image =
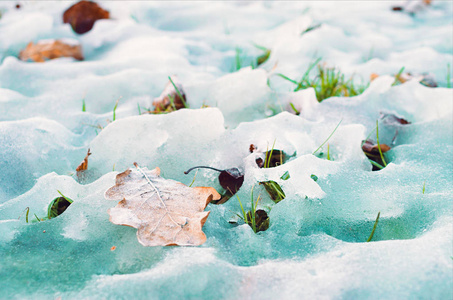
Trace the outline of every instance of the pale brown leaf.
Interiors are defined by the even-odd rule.
[[[83,171],[87,170],[88,166],[88,158],[91,154],[90,149],[88,149],[87,154],[84,159],[76,169],[77,175],[78,176],[80,176]]]
[[[208,187],[198,187],[192,188],[176,181],[160,177],[160,169],[156,168],[150,171],[146,168],[141,168],[135,163],[136,169],[126,171],[117,175],[116,184],[105,192],[105,198],[109,200],[121,200],[116,207],[109,209],[110,221],[115,224],[130,226],[138,229],[137,233],[138,241],[145,246],[166,246],[175,245],[194,246],[202,244],[207,240],[202,228],[209,214],[204,210],[210,201],[220,199],[220,196],[214,188]]]
[[[83,60],[82,49],[80,45],[71,45],[59,40],[43,40],[45,41],[40,41],[35,44],[32,42],[29,43],[25,49],[20,52],[19,57],[22,61],[28,61],[41,62],[62,57],[72,57],[78,60]]]

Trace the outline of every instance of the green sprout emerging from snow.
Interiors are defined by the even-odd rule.
[[[297,91],[312,87],[315,91],[318,102],[321,102],[326,99],[332,97],[349,97],[358,95],[362,93],[368,85],[357,85],[353,80],[353,76],[346,80],[346,76],[339,70],[335,68],[329,68],[324,65],[319,64],[322,58],[318,58],[315,62],[310,65],[299,82],[282,74],[277,74],[282,78],[296,85],[295,91]],[[310,73],[314,68],[317,65],[317,73],[315,77],[311,79],[310,77]]]

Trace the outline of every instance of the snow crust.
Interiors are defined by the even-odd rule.
[[[453,90],[446,87],[453,83],[447,65],[453,66],[453,3],[434,0],[430,8],[420,9],[412,2],[413,15],[390,10],[398,1],[213,2],[135,1],[98,1],[101,6],[110,11],[112,19],[97,21],[91,32],[78,36],[62,20],[62,14],[72,1],[24,1],[18,10],[13,0],[0,2],[0,287],[2,298],[120,299],[230,299],[234,298],[329,299],[451,299],[453,295]],[[252,189],[262,197],[259,206],[269,212],[271,228],[256,235],[247,224],[234,225],[241,207],[235,196],[223,205],[208,205],[210,215],[204,227],[208,242],[199,247],[144,247],[137,243],[135,229],[111,224],[107,212],[117,202],[104,200],[104,191],[114,184],[117,173],[133,167],[134,162],[149,168],[161,167],[163,177],[191,184],[193,176],[182,173],[197,164],[223,169],[237,167],[245,173],[244,183],[237,195],[248,208]],[[355,97],[333,97],[319,103],[312,88],[294,92],[294,85],[276,74],[300,79],[310,64],[317,58],[366,83],[372,72],[380,75],[362,94]],[[82,45],[86,61],[63,58],[41,63],[21,62],[16,56],[29,43],[47,39],[70,39]],[[391,144],[388,167],[376,173],[361,149],[361,142],[371,135],[382,112],[408,119],[412,124],[397,127],[380,120],[379,131],[381,143]],[[190,108],[163,115],[138,114],[149,108],[174,73],[181,80]],[[259,169],[249,148],[252,143],[262,152],[274,145],[289,156],[288,162],[275,168]],[[30,220],[47,215],[48,204],[59,195],[57,189],[75,202],[59,217],[38,223]],[[431,73],[440,87],[428,88],[414,80],[393,87],[394,76],[403,67],[412,74]],[[259,182],[270,180],[279,182],[287,198],[275,205]],[[221,191],[215,171],[199,170],[193,186],[211,186]],[[269,59],[256,69],[246,66],[262,52],[253,43],[272,49]],[[75,170],[90,147],[92,153],[85,178],[79,182]],[[313,155],[341,120],[341,124],[329,141],[331,160],[325,158],[327,144],[320,150],[324,155]],[[381,216],[372,242],[366,243],[379,211]],[[237,47],[240,51],[241,70],[235,70]],[[319,24],[317,29],[303,33],[309,26]],[[286,171],[291,175],[288,180],[280,179]],[[301,112],[296,116],[289,103]],[[112,111],[119,98],[114,120]],[[31,212],[25,222],[26,207]]]

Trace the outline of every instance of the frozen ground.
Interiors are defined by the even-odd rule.
[[[319,299],[451,299],[453,295],[453,92],[449,87],[448,65],[453,65],[453,2],[440,0],[413,15],[390,10],[398,1],[216,2],[167,1],[99,2],[111,12],[111,20],[99,20],[88,34],[77,36],[60,17],[71,1],[22,1],[21,9],[15,10],[16,1],[1,1],[0,30],[0,298],[142,298],[179,299],[183,298],[228,299],[246,298]],[[229,223],[241,209],[235,197],[222,205],[209,205],[210,215],[204,227],[208,242],[199,247],[143,247],[136,240],[135,229],[111,224],[106,210],[117,203],[103,199],[104,191],[114,184],[115,174],[132,166],[133,161],[149,168],[161,167],[163,176],[189,184],[194,177],[182,172],[196,164],[223,168],[238,167],[245,171],[245,181],[238,194],[241,199],[249,199],[252,187],[264,198],[259,205],[269,211],[271,228],[256,235],[248,225],[235,226]],[[311,89],[293,93],[294,85],[275,75],[280,72],[291,78],[300,78],[311,63],[317,58],[366,84],[372,72],[380,75],[362,95],[349,98],[331,98],[318,104]],[[52,38],[73,38],[83,45],[85,61],[80,62],[67,58],[40,63],[21,62],[16,56],[29,42]],[[393,113],[413,123],[398,127],[398,136],[392,143],[396,127],[380,123],[380,142],[392,145],[387,168],[371,173],[371,165],[361,149],[361,143],[374,128],[381,112]],[[137,106],[149,108],[172,74],[181,78],[191,108],[164,115],[139,115]],[[263,150],[274,145],[292,156],[288,162],[273,169],[258,169],[248,146],[253,143]],[[48,203],[58,195],[57,189],[75,201],[61,216],[47,221],[25,223],[24,208],[29,207],[31,215],[46,216]],[[411,73],[431,73],[440,86],[430,89],[414,81],[392,87],[393,76],[403,67]],[[237,47],[242,67],[263,53],[253,43],[272,49],[270,59],[255,70],[247,67],[235,72]],[[257,181],[278,181],[288,197],[275,205]],[[213,171],[199,171],[194,185],[221,188]],[[332,161],[312,155],[342,119],[341,125],[329,141]],[[90,147],[91,153],[87,177],[81,185],[73,173]],[[292,101],[302,106],[300,117],[284,111]],[[381,215],[372,243],[366,243],[379,210]],[[114,122],[109,123],[116,100],[121,97]],[[318,23],[321,27],[301,35],[305,29]],[[292,177],[285,182],[279,179],[287,170]],[[82,98],[86,104],[86,112],[82,112]],[[313,173],[319,178],[316,182],[309,177]],[[212,108],[198,109],[204,104]]]

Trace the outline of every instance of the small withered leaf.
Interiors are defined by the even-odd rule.
[[[87,170],[88,166],[88,158],[92,153],[91,154],[90,149],[88,149],[87,153],[84,159],[76,169],[76,171],[79,175],[79,171],[80,172]]]
[[[201,245],[207,240],[202,228],[210,212],[203,211],[212,199],[220,199],[220,195],[212,187],[196,187],[192,188],[176,181],[160,177],[160,169],[149,170],[135,164],[136,170],[129,170],[117,175],[116,184],[105,192],[105,199],[110,200],[120,200],[117,206],[109,210],[110,220],[114,224],[130,226],[138,229],[137,233],[138,241],[145,246],[164,246],[177,245],[192,246]]]
[[[74,31],[79,34],[83,34],[89,31],[93,28],[94,24],[97,20],[104,19],[109,19],[110,15],[109,12],[101,8],[97,3],[90,1],[80,1],[69,8],[64,12],[63,17],[63,23],[69,23]]]
[[[43,40],[45,41],[40,41],[35,44],[32,42],[29,43],[25,49],[21,51],[19,55],[19,59],[23,61],[44,62],[48,60],[54,59],[62,57],[72,57],[78,60],[83,60],[82,49],[80,45],[71,45],[59,40],[48,40],[50,41]]]
[[[370,140],[368,140],[364,142],[362,146],[362,150],[366,153],[377,154],[379,154],[379,148],[377,144]],[[392,148],[385,144],[380,144],[380,148],[382,152],[383,153],[384,153],[390,150]]]
[[[380,117],[384,122],[385,124],[392,125],[407,125],[412,123],[403,118],[400,118],[393,114],[387,113],[382,113],[381,112]]]

